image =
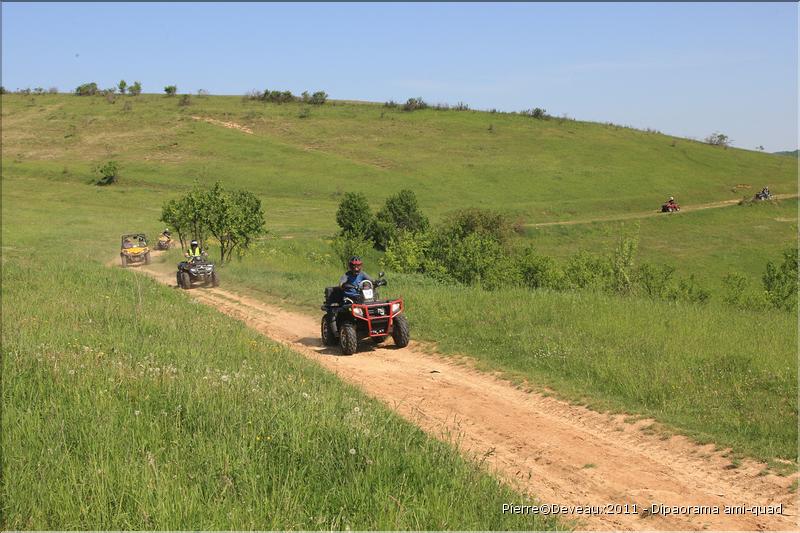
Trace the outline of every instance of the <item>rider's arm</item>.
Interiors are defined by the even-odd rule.
[[[348,284],[348,278],[347,274],[343,274],[340,278],[339,282],[339,286],[344,289],[346,284]]]
[[[364,272],[365,273],[362,273],[364,279],[370,281],[370,282],[374,282],[374,281],[369,275]]]

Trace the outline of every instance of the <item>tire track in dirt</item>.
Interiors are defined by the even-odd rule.
[[[531,223],[524,224],[525,227],[537,228],[541,227],[571,225],[589,224],[600,222],[610,222],[626,220],[639,219],[653,217],[665,214],[658,210],[644,212],[630,213],[598,218],[553,222]],[[742,199],[727,200],[703,204],[692,205],[683,207],[677,214],[702,210],[709,209],[726,207],[738,204]],[[772,196],[773,199],[791,199],[798,198],[799,194],[777,194]]]
[[[318,319],[286,310],[221,288],[196,288],[186,294],[243,322],[248,326],[319,363],[345,381],[353,383],[435,437],[451,442],[457,441],[462,452],[471,459],[487,462],[503,480],[549,504],[574,505],[637,504],[638,514],[566,516],[579,519],[579,527],[598,530],[797,530],[797,498],[788,491],[795,476],[760,475],[766,465],[746,460],[735,470],[713,445],[700,446],[679,435],[666,439],[640,431],[652,421],[624,422],[625,415],[605,415],[541,394],[524,392],[505,381],[438,356],[425,354],[414,341],[404,349],[363,344],[359,353],[348,357],[338,356],[338,349],[321,346]],[[706,506],[783,504],[783,516],[725,515],[647,515],[652,504]],[[174,272],[163,271],[167,265],[150,264],[136,269],[174,287]],[[508,503],[531,504],[527,501]]]

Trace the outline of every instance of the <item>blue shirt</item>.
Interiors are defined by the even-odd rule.
[[[372,278],[370,277],[364,272],[355,273],[348,271],[340,277],[339,284],[341,286],[347,283],[356,287],[344,289],[345,296],[351,298],[358,297],[360,294],[358,286],[362,281],[367,280],[372,281]]]

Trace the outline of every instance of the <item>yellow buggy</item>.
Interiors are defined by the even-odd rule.
[[[131,264],[140,263],[150,264],[150,248],[149,248],[146,234],[142,233],[126,234],[121,236],[121,247],[120,254],[122,267],[126,267]]]

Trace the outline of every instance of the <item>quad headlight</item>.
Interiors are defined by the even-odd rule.
[[[393,315],[399,312],[401,307],[401,304],[398,302],[391,304],[391,314]]]
[[[363,308],[357,307],[353,307],[352,310],[352,314],[355,316],[363,317],[364,315],[364,313]]]

